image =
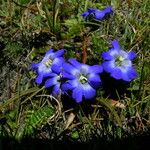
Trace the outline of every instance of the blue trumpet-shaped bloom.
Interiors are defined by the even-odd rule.
[[[83,97],[85,98],[83,99],[93,99],[96,94],[96,90],[101,84],[101,80],[99,74],[100,73],[102,72],[102,67],[99,65],[90,66],[88,65],[79,63],[77,60],[72,58],[67,61],[70,63],[64,63],[63,67],[64,71],[62,75],[63,75],[63,79],[64,77],[67,81],[66,82],[62,84],[62,90],[67,92],[68,91],[72,91],[72,98],[78,103],[82,101]]]
[[[62,69],[61,67],[58,71],[57,67],[56,65],[56,67],[52,67],[52,72],[50,73],[48,78],[45,82],[45,87],[47,88],[51,88],[52,89],[51,94],[54,96],[56,96],[60,94],[61,90],[60,86],[61,86],[62,73]]]
[[[55,68],[57,68],[57,72],[59,72],[61,70],[62,64],[64,61],[63,57],[60,57],[64,54],[64,50],[62,49],[56,52],[55,53],[53,49],[49,49],[51,50],[47,51],[44,57],[41,62],[40,62],[36,64],[32,64],[32,69],[33,69],[37,72],[37,76],[35,81],[37,84],[41,84],[44,78],[47,77],[51,76],[50,72],[51,74],[52,72],[52,68],[54,68],[56,70]]]
[[[109,7],[104,8],[106,9],[100,10],[92,8],[88,8],[88,11],[81,14],[81,16],[82,16],[86,19],[87,19],[91,18],[99,21],[104,19],[106,16],[107,15],[113,12],[112,6],[107,6]]]
[[[121,79],[125,81],[130,81],[137,77],[138,74],[137,73],[135,69],[133,68],[132,61],[136,56],[136,55],[133,51],[127,52],[121,49],[118,41],[117,40],[113,40],[112,43],[112,47],[109,51],[105,52],[102,53],[102,56],[105,61],[102,65],[104,70],[105,71],[109,73],[114,78],[118,80]]]

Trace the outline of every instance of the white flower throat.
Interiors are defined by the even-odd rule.
[[[118,56],[115,61],[115,64],[118,66],[122,66],[122,64],[125,59],[123,56]]]
[[[45,66],[48,67],[52,65],[53,60],[51,59],[47,59],[45,62]]]
[[[79,78],[80,83],[83,84],[87,83],[88,81],[86,76],[85,78],[85,76],[81,74]]]

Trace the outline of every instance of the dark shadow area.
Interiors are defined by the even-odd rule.
[[[56,140],[38,139],[28,138],[21,140],[23,141],[18,141],[14,139],[1,137],[0,140],[0,150],[36,150],[40,149],[45,150],[61,150],[59,149],[72,150],[82,149],[89,150],[100,150],[98,149],[111,150],[113,149],[118,150],[148,150],[149,148],[150,136],[150,132],[148,132],[141,135],[133,136],[127,137],[129,138],[119,139],[114,139],[116,140],[110,139],[109,141],[105,138],[93,137],[90,141],[86,142],[78,142],[74,140],[72,140],[65,136],[60,140]]]
[[[40,32],[39,34],[35,34],[31,40],[30,42],[30,46],[32,47],[39,48],[48,44],[47,43],[50,39],[51,41],[51,35],[47,32]]]
[[[111,77],[108,73],[104,72],[101,74],[102,84],[103,88],[105,92],[105,96],[114,99],[119,99],[123,97],[124,97],[125,92],[127,95],[127,88],[129,87],[130,83],[131,82],[126,82],[122,80],[117,80]]]

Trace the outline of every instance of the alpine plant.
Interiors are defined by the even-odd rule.
[[[64,63],[63,67],[64,71],[63,74],[63,78],[66,79],[66,82],[62,84],[62,90],[65,92],[71,91],[72,97],[77,103],[80,103],[83,99],[87,100],[88,99],[92,99],[94,98],[96,94],[96,89],[101,85],[101,81],[100,76],[99,74],[103,71],[102,66],[98,65],[90,66],[86,64],[83,64],[79,62],[75,59],[72,58],[68,60],[68,63]]]
[[[92,20],[100,21],[106,18],[106,16],[113,12],[112,6],[107,6],[109,7],[104,8],[106,9],[100,10],[93,8],[89,8],[88,7],[87,12],[82,13],[81,16],[83,16],[83,18],[85,18],[87,20],[94,19]]]
[[[64,63],[64,58],[62,56],[64,53],[64,49],[59,50],[55,52],[54,53],[54,49],[49,49],[51,50],[47,51],[44,57],[41,62],[34,64],[31,65],[32,69],[36,71],[37,75],[36,80],[35,78],[35,82],[38,84],[41,84],[45,78],[50,76],[51,78],[52,74],[51,76],[52,71],[52,68],[58,68],[59,71],[62,66],[63,61]]]
[[[120,45],[118,41],[119,40],[113,40],[112,43],[112,48],[108,50],[110,51],[104,52],[102,54],[102,58],[104,59],[104,63],[103,61],[102,65],[105,72],[110,73],[110,76],[118,80],[122,79],[122,80],[126,81],[130,81],[136,78],[138,74],[137,73],[133,66],[132,61],[136,56],[135,52],[131,51],[127,52],[121,49]]]

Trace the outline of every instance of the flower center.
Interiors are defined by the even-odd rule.
[[[84,75],[81,74],[79,78],[80,83],[83,84],[87,83],[88,80],[87,79]]]
[[[62,76],[61,72],[57,77],[57,82],[61,82]]]
[[[45,63],[46,68],[47,67],[51,66],[53,61],[51,59],[47,59]]]
[[[115,61],[115,64],[118,66],[122,66],[122,61],[123,63],[124,59],[122,56],[118,56]]]

